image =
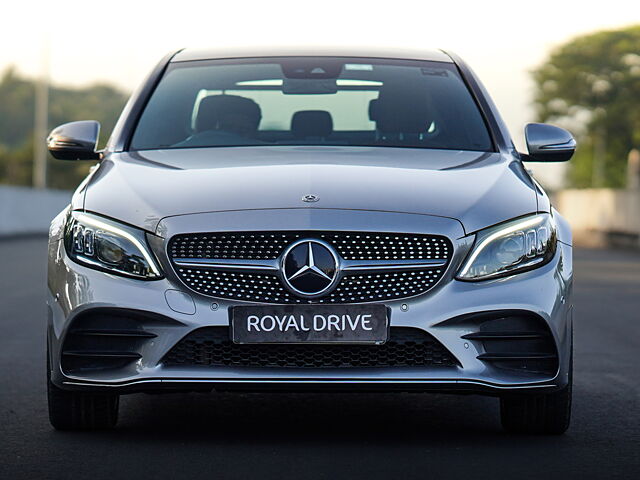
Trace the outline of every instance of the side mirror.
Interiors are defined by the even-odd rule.
[[[50,134],[47,139],[48,150],[54,158],[62,160],[98,160],[102,157],[96,149],[99,136],[100,124],[96,121],[77,121],[64,124],[54,129]]]
[[[525,130],[525,135],[528,151],[528,155],[523,155],[523,161],[552,162],[561,162],[569,160],[574,154],[576,147],[576,142],[571,133],[564,129],[552,125],[537,123],[531,123],[526,125]]]

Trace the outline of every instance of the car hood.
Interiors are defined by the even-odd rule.
[[[154,232],[162,218],[196,213],[238,210],[308,208],[382,211],[447,217],[460,221],[465,231],[469,233],[508,219],[537,211],[535,187],[519,161],[499,153],[376,147],[285,147],[269,146],[162,150],[111,154],[102,162],[85,187],[84,208]],[[317,202],[303,202],[303,195],[317,195]]]

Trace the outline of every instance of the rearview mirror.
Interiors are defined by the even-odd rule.
[[[283,94],[335,94],[338,90],[337,84],[335,79],[307,79],[285,78],[283,82],[283,86],[282,90]]]
[[[571,133],[564,129],[552,125],[537,123],[531,123],[526,125],[525,130],[525,135],[528,151],[528,155],[522,155],[524,161],[551,162],[560,162],[569,160],[574,154],[576,147],[576,143]]]
[[[48,150],[54,158],[62,160],[99,160],[101,156],[96,150],[99,135],[100,125],[98,121],[78,121],[64,124],[54,129],[47,138],[47,142]]]

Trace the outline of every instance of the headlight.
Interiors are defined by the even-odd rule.
[[[67,220],[65,228],[65,245],[68,256],[75,261],[86,266],[129,277],[151,280],[161,278],[162,274],[147,246],[144,232],[95,215],[73,212]]]
[[[539,214],[526,217],[489,228],[478,233],[474,246],[456,277],[461,280],[474,281],[504,276],[538,267],[548,263],[555,254],[556,246],[556,230],[553,218],[548,214]]]

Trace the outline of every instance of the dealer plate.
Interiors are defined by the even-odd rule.
[[[378,304],[335,305],[308,305],[236,306],[231,308],[231,334],[233,342],[242,344],[257,343],[347,343],[384,344],[388,337],[389,320],[386,306]]]

